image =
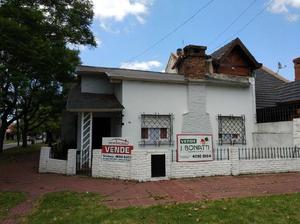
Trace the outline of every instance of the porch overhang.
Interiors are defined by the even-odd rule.
[[[123,110],[124,108],[121,104],[113,94],[103,94],[89,93],[85,93],[81,92],[80,87],[81,86],[76,86],[71,89],[69,94],[68,97],[66,109],[71,112],[118,112]]]

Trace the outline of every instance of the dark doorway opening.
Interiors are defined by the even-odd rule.
[[[102,137],[110,137],[111,135],[111,119],[109,118],[98,117],[94,117],[93,119],[92,136],[92,149],[100,149],[102,146]]]
[[[165,159],[165,155],[163,154],[161,155],[151,155],[151,176],[154,177],[165,177],[166,175]]]

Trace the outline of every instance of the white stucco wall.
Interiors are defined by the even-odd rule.
[[[41,147],[39,165],[39,173],[54,173],[71,175],[75,175],[76,173],[76,149],[69,149],[68,152],[67,160],[63,160],[50,158],[50,154],[51,148],[49,147]]]
[[[266,147],[270,146],[274,147],[279,146],[285,146],[285,147],[294,145],[293,138],[293,121],[283,121],[285,122],[281,122],[261,123],[257,124],[257,128],[256,132],[253,133],[254,145],[256,147]]]
[[[123,111],[124,118],[123,116],[122,136],[130,137],[135,149],[157,149],[157,146],[139,146],[138,144],[141,139],[141,113],[152,114],[158,113],[161,114],[168,114],[172,113],[174,115],[173,126],[173,140],[175,140],[176,133],[180,133],[182,129],[183,114],[187,112],[187,94],[186,85],[178,84],[150,83],[152,82],[123,81],[123,101],[122,103],[125,109]],[[159,149],[168,149],[176,147],[175,146],[160,146]]]
[[[209,115],[213,133],[214,142],[217,147],[218,143],[218,114],[226,116],[228,115],[232,115],[236,116],[245,115],[246,139],[247,147],[251,147],[253,144],[253,139],[252,134],[255,130],[255,113],[256,115],[255,102],[254,87],[253,84],[248,88],[246,87],[230,87],[214,86],[210,85],[206,87],[206,98],[207,112]]]
[[[131,137],[136,148],[142,148],[137,145],[140,140],[140,133],[141,123],[140,116],[142,113],[151,114],[159,113],[164,114],[174,113],[173,133],[174,133],[173,139],[176,140],[176,134],[184,132],[197,133],[208,133],[212,131],[214,139],[214,147],[218,146],[218,122],[217,118],[218,114],[225,115],[245,115],[247,148],[253,146],[253,133],[255,130],[255,99],[253,83],[249,88],[245,87],[203,85],[203,84],[189,86],[182,84],[169,84],[129,81],[123,81],[122,94],[122,103],[125,108],[123,112],[124,116],[123,119],[122,136]],[[194,104],[193,101],[197,102],[197,108]],[[160,147],[163,148],[175,148],[173,147]],[[197,96],[202,93],[205,96]],[[200,91],[193,91],[198,88]],[[204,125],[206,127],[200,128]]]
[[[81,91],[87,93],[109,94],[113,94],[114,92],[114,85],[111,83],[109,81],[103,74],[103,76],[99,75],[82,75],[81,78]]]

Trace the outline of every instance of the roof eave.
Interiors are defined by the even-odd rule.
[[[86,108],[74,109],[68,109],[67,107],[67,111],[70,112],[120,112],[124,109],[123,108],[119,108],[107,109],[109,108],[104,109],[100,109],[94,108],[95,109],[90,108]]]

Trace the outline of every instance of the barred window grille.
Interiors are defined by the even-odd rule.
[[[218,133],[219,145],[228,144],[234,145],[235,144],[240,144],[245,145],[246,143],[245,121],[245,117],[244,115],[240,116],[226,116],[218,115]]]
[[[173,133],[172,134],[173,124],[173,117],[170,113],[170,115],[148,114],[142,114],[141,117],[141,139],[140,144],[143,145],[165,145],[167,144],[172,145],[173,143],[172,137]]]

